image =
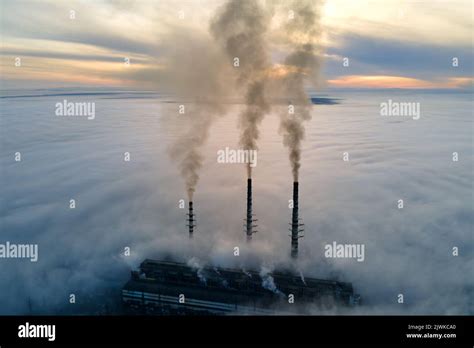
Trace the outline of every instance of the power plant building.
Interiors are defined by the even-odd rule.
[[[204,267],[200,269],[181,263],[166,261],[146,260],[141,263],[138,271],[132,271],[131,278],[122,289],[122,302],[127,313],[168,314],[172,315],[179,314],[193,315],[198,314],[252,314],[256,315],[277,314],[307,314],[311,311],[319,308],[324,309],[341,306],[346,307],[357,305],[359,301],[359,296],[354,294],[352,284],[342,282],[309,278],[294,275],[290,272],[278,272],[263,274],[257,272],[214,267]]]

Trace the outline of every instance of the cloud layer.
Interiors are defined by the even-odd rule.
[[[178,201],[186,198],[178,168],[168,159],[167,146],[175,141],[180,124],[172,114],[177,106],[156,96],[123,94],[68,96],[71,100],[91,100],[96,102],[96,120],[60,118],[54,117],[54,106],[63,96],[3,99],[1,178],[2,185],[1,210],[2,241],[39,244],[39,260],[36,264],[25,260],[2,260],[0,306],[2,314],[34,313],[80,312],[101,313],[105,294],[116,292],[128,278],[128,271],[145,258],[172,258],[187,261],[192,257],[215,265],[259,269],[263,266],[271,269],[289,264],[290,241],[287,230],[290,217],[291,169],[278,132],[278,109],[263,121],[258,165],[254,172],[254,210],[259,218],[259,231],[248,248],[241,226],[245,208],[245,179],[241,165],[216,163],[217,150],[238,145],[238,132],[235,126],[241,105],[231,106],[229,115],[216,121],[210,142],[203,147],[204,161],[199,190],[194,197],[198,226],[193,240],[189,240],[185,224],[185,209],[179,209]],[[410,93],[409,97],[422,103],[421,120],[384,118],[379,115],[379,103],[388,99],[408,98],[406,94],[362,93],[337,94],[341,104],[314,106],[304,142],[300,180],[300,214],[306,226],[305,237],[300,240],[299,268],[306,277],[333,278],[351,282],[365,302],[359,313],[460,314],[472,313],[472,279],[468,275],[472,267],[472,165],[471,102],[468,95]],[[326,259],[323,246],[334,241],[341,243],[365,243],[365,261]],[[14,162],[12,153],[22,152],[22,163]],[[68,304],[70,293],[77,294],[77,305]],[[241,257],[233,257],[233,246],[241,246]],[[405,305],[399,305],[396,301],[399,293],[405,294]],[[451,162],[452,151],[459,152],[460,162]],[[121,256],[126,246],[131,247],[131,257]],[[397,209],[397,199],[404,199],[405,209]],[[76,199],[77,209],[69,209],[70,198]],[[123,162],[123,154],[131,152],[131,162]],[[343,151],[350,154],[350,162],[342,161]],[[453,246],[459,247],[459,257],[452,256]]]

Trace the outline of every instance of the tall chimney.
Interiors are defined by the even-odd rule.
[[[296,258],[298,254],[298,241],[300,237],[304,236],[299,234],[305,230],[301,229],[300,230],[300,226],[305,226],[299,223],[299,196],[298,198],[299,183],[295,181],[293,184],[293,204],[291,226],[291,257]]]
[[[188,206],[189,211],[187,215],[188,217],[187,221],[188,223],[189,233],[189,237],[192,238],[193,236],[194,228],[196,225],[194,224],[196,220],[194,218],[193,206],[193,202],[191,200],[189,203],[189,208]]]
[[[252,179],[248,177],[247,184],[247,205],[246,218],[245,220],[246,222],[244,226],[247,237],[247,241],[250,241],[252,238],[252,234],[258,232],[253,229],[258,226],[254,225],[253,226],[253,222],[258,221],[255,219],[253,219],[252,208]]]

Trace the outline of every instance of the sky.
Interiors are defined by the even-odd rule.
[[[105,1],[21,1],[2,0],[1,5],[1,52],[0,56],[1,76],[0,89],[89,86],[106,87],[122,87],[134,89],[159,89],[160,83],[155,77],[168,63],[169,53],[180,45],[178,36],[171,34],[176,32],[193,37],[209,37],[209,22],[216,10],[224,1],[219,0]],[[457,89],[472,86],[472,34],[473,3],[469,0],[410,1],[404,0],[371,1],[363,0],[328,0],[323,3],[321,18],[322,35],[318,43],[324,50],[323,87],[342,88],[440,88]],[[267,34],[272,50],[272,57],[275,64],[285,55],[285,46],[279,38],[277,27],[285,18],[285,13],[276,11],[272,21],[275,29]],[[269,9],[276,7],[277,1],[263,1]],[[453,58],[457,58],[459,66],[453,67]],[[16,66],[17,58],[21,58],[21,66]],[[344,58],[348,58],[348,66],[344,66]]]

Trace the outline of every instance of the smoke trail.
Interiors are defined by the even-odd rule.
[[[225,56],[214,47],[210,37],[203,37],[198,34],[189,35],[189,31],[184,30],[170,34],[168,38],[170,42],[163,45],[170,48],[169,57],[166,68],[159,77],[165,91],[176,97],[179,105],[183,105],[185,113],[176,117],[181,117],[186,124],[182,133],[169,148],[171,158],[177,162],[182,176],[184,179],[188,198],[191,202],[199,179],[199,171],[203,164],[204,158],[202,154],[202,147],[208,138],[210,127],[216,118],[226,112],[226,106],[222,101],[227,97],[228,91],[227,82],[225,78],[230,72]],[[175,42],[180,42],[179,46]]]
[[[240,139],[240,145],[246,150],[257,150],[257,141],[259,137],[258,126],[270,108],[265,95],[265,90],[267,79],[266,75],[271,65],[268,55],[268,45],[265,35],[270,23],[271,18],[258,0],[230,0],[225,4],[211,24],[211,31],[217,42],[221,44],[229,58],[233,61],[237,76],[237,84],[245,90],[245,99],[246,107],[240,116],[239,126],[241,130]],[[248,178],[251,178],[251,168],[249,163],[247,169]]]
[[[283,137],[283,143],[289,150],[289,157],[291,164],[294,181],[298,181],[301,156],[301,144],[305,134],[303,122],[311,119],[310,109],[311,105],[309,98],[305,90],[305,81],[307,80],[314,85],[318,77],[320,66],[319,42],[322,32],[320,25],[320,10],[322,1],[316,0],[298,0],[288,4],[288,9],[294,15],[284,26],[291,51],[284,61],[287,73],[282,79],[284,95],[290,100],[290,106],[287,111],[281,115],[280,132]]]
[[[250,278],[252,278],[252,274],[247,271],[244,269],[242,269],[242,272]]]
[[[204,269],[200,261],[200,260],[195,257],[192,257],[192,258],[188,260],[187,265],[196,270],[196,273],[201,282],[206,285],[207,284],[207,280],[204,274]]]
[[[299,271],[300,277],[304,285],[307,285],[305,279],[303,272],[301,270]]]
[[[179,138],[170,149],[171,156],[179,161],[180,174],[184,177],[187,194],[189,201],[192,201],[196,186],[199,179],[199,170],[202,166],[204,158],[201,152],[201,148],[207,140],[209,133],[209,128],[213,120],[213,114],[209,113],[205,113],[201,111],[197,111],[189,120],[188,129],[184,136]]]
[[[262,287],[272,292],[281,296],[284,296],[284,293],[279,290],[276,285],[274,281],[274,279],[270,273],[270,269],[264,266],[262,266],[260,271],[259,274],[262,280]]]
[[[214,272],[220,276],[219,280],[223,287],[226,288],[230,288],[229,285],[228,281],[226,279],[222,278],[222,276],[220,272],[217,267],[213,267]]]

